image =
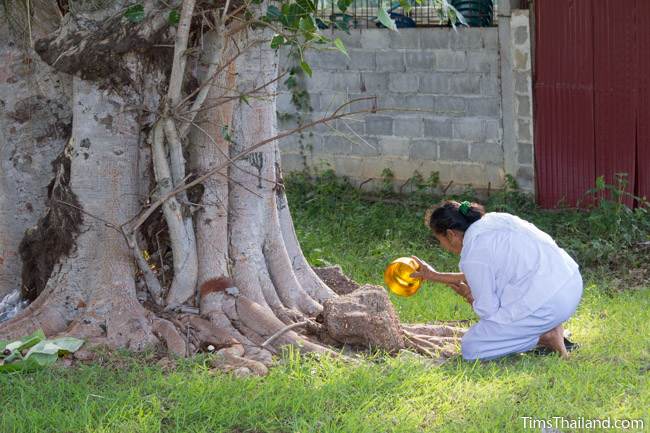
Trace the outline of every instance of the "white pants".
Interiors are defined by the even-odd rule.
[[[464,359],[469,360],[481,359],[486,360],[497,358],[508,354],[523,352],[533,349],[537,344],[540,336],[564,322],[573,315],[581,299],[583,288],[583,283],[580,273],[578,273],[570,280],[549,299],[547,303],[526,317],[508,324],[503,324],[488,320],[481,320],[467,331],[462,339],[462,355]]]

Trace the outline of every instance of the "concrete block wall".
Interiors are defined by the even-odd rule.
[[[347,101],[359,98],[375,98],[378,112],[359,114],[316,127],[300,136],[295,134],[281,141],[282,160],[284,171],[330,168],[369,188],[380,185],[383,170],[389,168],[395,176],[395,185],[402,185],[418,171],[424,178],[437,171],[443,186],[453,180],[453,189],[461,189],[470,184],[477,189],[502,187],[505,172],[504,163],[499,41],[497,28],[414,28],[391,32],[384,29],[366,29],[350,34],[334,34],[343,40],[349,52],[349,58],[336,51],[310,52],[307,60],[313,68],[313,78],[303,80],[309,94],[313,111],[301,114],[304,122],[326,116]],[[283,89],[277,100],[279,130],[295,127],[297,114],[287,90]],[[366,100],[347,105],[346,112],[373,107],[372,101]],[[281,65],[287,65],[288,61],[283,53]]]
[[[512,61],[514,96],[513,104],[514,114],[514,129],[517,146],[517,168],[515,174],[516,179],[523,189],[534,190],[534,163],[533,130],[532,72],[529,10],[512,10],[511,20]]]

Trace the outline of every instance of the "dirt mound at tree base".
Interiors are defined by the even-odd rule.
[[[321,280],[338,295],[345,295],[351,293],[359,288],[360,285],[346,276],[343,272],[340,266],[336,265],[337,266],[321,267],[314,267],[312,268]]]
[[[354,346],[380,348],[392,353],[399,351],[405,347],[401,326],[394,308],[384,289],[377,286],[365,285],[351,293],[326,300],[323,305],[324,309],[322,314],[323,322],[329,336],[337,342]]]

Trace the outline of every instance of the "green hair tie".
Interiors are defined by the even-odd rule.
[[[464,201],[462,202],[461,202],[459,207],[459,211],[462,215],[467,216],[471,206],[471,203],[468,201]]]

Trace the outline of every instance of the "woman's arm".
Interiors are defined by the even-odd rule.
[[[420,278],[424,280],[441,283],[449,285],[456,285],[462,283],[466,283],[465,275],[462,273],[444,273],[436,271],[434,268],[422,260],[415,256],[411,256],[419,266],[419,270],[411,274],[411,278]]]

